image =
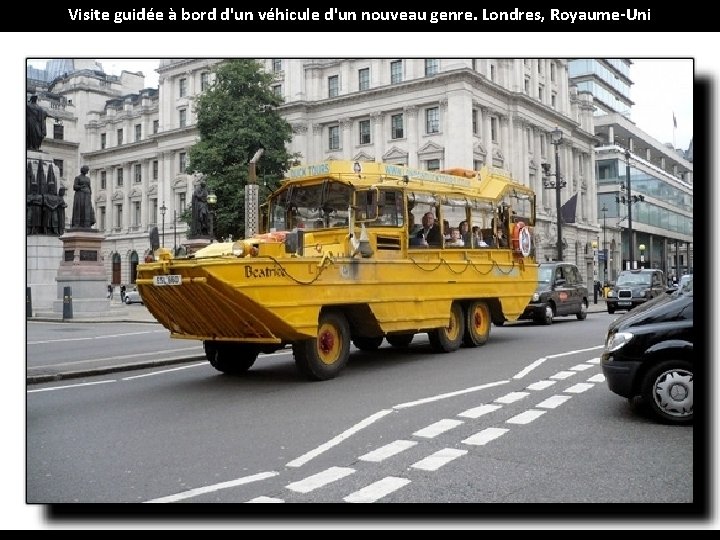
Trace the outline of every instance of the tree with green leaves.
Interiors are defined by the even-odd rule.
[[[281,117],[277,108],[283,101],[271,89],[272,75],[263,71],[259,63],[251,59],[232,59],[218,63],[214,69],[215,79],[213,84],[196,98],[197,124],[201,140],[190,149],[188,171],[206,174],[207,188],[218,196],[214,211],[214,236],[224,238],[231,234],[235,238],[243,238],[245,234],[245,190],[249,177],[249,161],[261,147],[264,151],[255,166],[261,201],[278,186],[292,159],[285,146],[292,141],[291,125]]]

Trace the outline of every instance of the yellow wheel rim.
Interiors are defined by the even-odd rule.
[[[319,329],[317,340],[318,357],[325,365],[331,365],[338,361],[341,349],[342,349],[341,337],[335,327],[329,324],[323,324]]]
[[[487,307],[485,304],[475,304],[472,311],[472,314],[468,323],[472,325],[475,335],[483,335],[486,333],[490,323]]]

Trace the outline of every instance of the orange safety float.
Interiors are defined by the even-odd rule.
[[[515,252],[520,252],[525,257],[529,256],[531,251],[532,243],[530,228],[526,226],[524,222],[518,221],[513,228],[512,239],[512,247]]]

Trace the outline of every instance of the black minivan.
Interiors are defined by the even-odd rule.
[[[672,424],[688,424],[692,422],[694,397],[693,388],[695,332],[693,322],[693,294],[692,280],[682,290],[656,298],[642,306],[621,316],[611,323],[608,329],[601,361],[602,370],[611,391],[631,400],[639,396],[641,405],[647,408],[660,421]]]

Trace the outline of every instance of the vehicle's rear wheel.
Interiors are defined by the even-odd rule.
[[[451,305],[451,309],[449,323],[448,327],[434,329],[428,333],[430,344],[432,348],[435,352],[447,353],[452,352],[458,349],[462,343],[465,330],[465,320],[462,308],[460,304],[456,302]]]
[[[535,320],[536,323],[541,324],[550,325],[553,321],[554,311],[552,305],[548,303],[544,307],[542,314],[538,316]]]
[[[260,350],[257,345],[231,343],[212,341],[204,341],[203,344],[206,357],[210,363],[216,370],[229,375],[238,375],[246,372],[252,367],[256,360]]]
[[[491,320],[489,308],[485,302],[477,301],[473,301],[467,306],[465,318],[465,322],[466,326],[463,339],[463,343],[469,347],[473,347],[485,344],[488,340],[491,328]]]
[[[372,351],[377,350],[380,345],[382,344],[383,338],[382,336],[378,337],[355,337],[352,341],[356,348],[365,351]]]
[[[346,364],[349,358],[350,338],[350,332],[348,322],[343,314],[335,312],[323,312],[319,320],[317,337],[309,340],[304,340],[293,343],[293,350],[297,369],[310,380],[327,380],[336,376]]]
[[[391,333],[393,334],[388,334],[384,337],[392,347],[401,348],[407,347],[412,341],[414,337],[414,333]]]
[[[587,314],[588,306],[586,301],[582,299],[581,303],[580,310],[576,315],[577,319],[580,320],[584,320],[587,318]]]
[[[641,392],[644,403],[656,417],[664,423],[673,424],[687,424],[693,422],[693,403],[694,399],[693,386],[693,366],[689,362],[681,360],[667,360],[651,368],[645,376],[642,383]]]

